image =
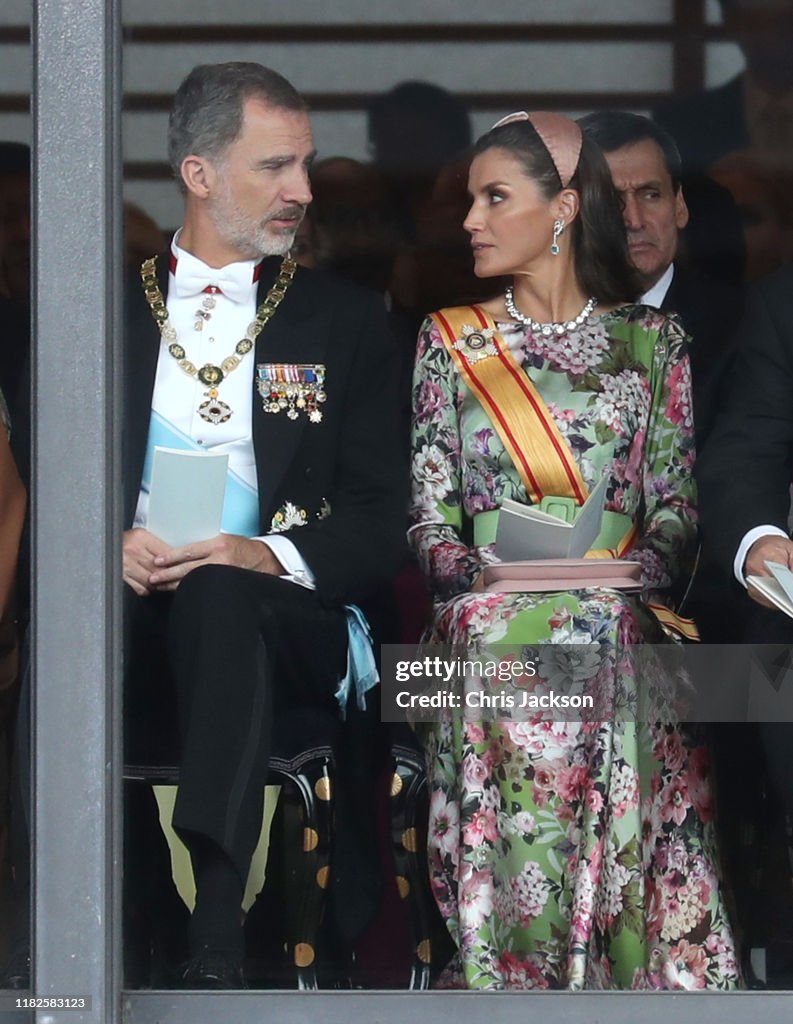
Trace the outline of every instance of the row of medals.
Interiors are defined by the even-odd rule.
[[[307,414],[310,422],[317,423],[323,419],[322,411],[318,408],[318,404],[325,402],[327,396],[322,386],[323,380],[318,374],[316,382],[298,381],[288,381],[264,378],[257,381],[257,386],[262,397],[264,410],[270,413],[278,413],[285,410],[288,418],[294,420],[303,412]],[[280,367],[261,367],[259,371],[277,373]],[[295,368],[305,370],[310,368]]]
[[[310,422],[317,423],[322,420],[323,415],[317,404],[326,401],[327,396],[319,380],[316,387],[303,382],[288,382],[270,381],[269,393],[265,394],[263,387],[264,381],[258,381],[260,393],[266,400],[263,405],[265,411],[274,414],[285,410],[288,418],[294,420],[303,412],[307,413]],[[232,413],[231,407],[217,398],[217,388],[211,387],[209,391],[209,399],[200,406],[198,412],[208,422],[218,423],[227,421]],[[204,296],[201,308],[195,311],[194,331],[201,332],[211,317],[211,311],[217,305],[214,295],[210,293]]]

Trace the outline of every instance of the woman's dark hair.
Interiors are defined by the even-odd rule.
[[[593,141],[584,136],[577,168],[568,187],[579,193],[579,213],[570,226],[575,273],[581,289],[606,304],[635,301],[642,291],[637,273],[630,260],[620,198],[613,184],[608,166],[602,153]],[[473,151],[474,157],[492,148],[499,148],[513,155],[520,163],[526,176],[535,183],[544,199],[550,200],[562,190],[562,183],[552,159],[541,138],[529,121],[517,121],[490,130],[475,143]]]

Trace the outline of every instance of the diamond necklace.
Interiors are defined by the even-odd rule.
[[[525,315],[520,312],[514,302],[512,286],[506,286],[504,299],[506,310],[512,318],[534,331],[538,332],[547,337],[553,334],[560,335],[567,331],[571,331],[584,323],[597,305],[597,300],[595,296],[590,297],[579,314],[573,319],[559,323],[540,323]]]
[[[140,271],[145,295],[156,323],[172,357],[187,375],[196,378],[206,387],[205,400],[197,410],[202,419],[210,423],[217,424],[227,422],[234,412],[229,405],[218,398],[218,388],[222,382],[240,363],[245,355],[253,349],[257,337],[273,315],[283,299],[296,271],[297,263],[287,255],[282,262],[275,282],[257,311],[254,319],[247,329],[244,337],[238,341],[233,352],[218,365],[208,363],[198,369],[187,357],[185,350],[179,342],[176,330],[170,323],[167,309],[156,279],[156,256],[143,262]]]

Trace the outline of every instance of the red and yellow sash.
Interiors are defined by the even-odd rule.
[[[590,493],[572,453],[537,389],[502,339],[492,318],[478,305],[443,310],[432,315],[446,348],[469,388],[482,405],[510,456],[532,502],[538,505],[545,495],[574,498],[581,505]],[[586,557],[620,557],[633,545],[637,532],[635,527],[629,527],[612,547],[590,551]]]
[[[446,309],[431,315],[447,350],[469,388],[483,407],[511,458],[532,502],[538,504],[545,495],[571,497],[581,505],[590,493],[570,448],[553,419],[547,406],[535,386],[502,339],[492,318],[479,305]],[[653,602],[649,606],[665,628],[689,639],[699,639],[693,620],[683,619],[666,606]],[[613,548],[589,551],[587,557],[620,557],[632,548],[637,536],[636,524],[630,526]]]
[[[483,406],[511,458],[532,502],[538,505],[545,494],[575,498],[581,505],[589,492],[570,449],[552,418],[545,402],[501,338],[492,319],[478,305],[443,310],[432,315],[448,351],[470,389]],[[476,345],[481,337],[495,348],[495,356],[480,357]],[[472,316],[477,327],[470,324]]]

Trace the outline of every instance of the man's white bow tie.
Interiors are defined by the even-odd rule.
[[[222,294],[236,303],[242,303],[248,301],[251,295],[255,272],[250,263],[236,263],[217,270],[209,267],[195,260],[187,260],[180,258],[174,271],[176,296],[183,298],[201,294],[209,287],[218,287]]]

